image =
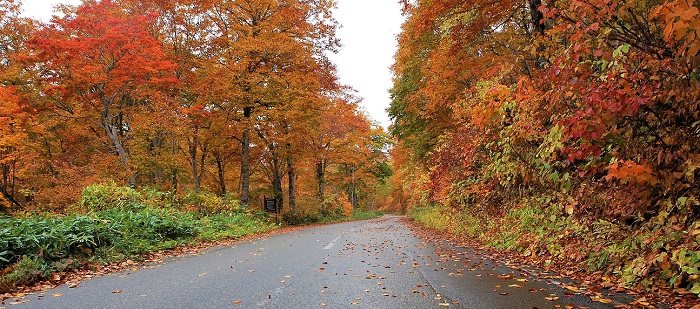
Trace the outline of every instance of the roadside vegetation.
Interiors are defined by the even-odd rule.
[[[392,207],[397,210],[407,210],[415,220],[434,228],[469,237],[487,247],[507,249],[529,258],[533,262],[561,265],[630,287],[648,291],[700,295],[700,61],[700,7],[697,1],[418,1],[405,1],[406,17],[394,67],[395,77],[390,113],[394,121],[391,134],[398,140],[393,150]]]
[[[92,185],[84,189],[80,201],[66,214],[49,214],[21,213],[11,217],[0,217],[0,294],[10,292],[21,286],[29,285],[50,278],[55,274],[87,266],[92,263],[107,264],[127,260],[142,260],[145,254],[201,243],[235,239],[276,229],[286,225],[301,225],[376,218],[382,216],[382,212],[355,210],[345,214],[342,207],[311,213],[303,217],[298,213],[284,213],[282,223],[276,223],[274,215],[242,207],[238,201],[230,197],[222,197],[206,192],[192,192],[179,196],[175,194],[146,189],[140,191],[112,183]]]
[[[109,263],[129,259],[140,260],[144,254],[202,242],[237,238],[274,229],[279,227],[267,214],[249,211],[233,199],[222,198],[210,193],[190,193],[182,197],[155,191],[138,191],[111,183],[88,186],[83,192],[80,202],[69,213],[60,215],[26,213],[0,219],[0,270],[0,293],[8,292],[19,286],[31,284],[39,280],[50,278],[52,273],[67,271],[84,266],[89,263]]]

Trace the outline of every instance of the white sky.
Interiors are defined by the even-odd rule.
[[[390,102],[388,91],[392,86],[392,75],[390,69],[397,46],[396,37],[400,32],[400,27],[404,19],[401,15],[401,8],[397,0],[337,0],[339,6],[335,12],[336,18],[343,27],[336,32],[344,45],[339,53],[331,56],[331,60],[337,65],[339,77],[342,83],[353,87],[364,100],[362,104],[372,118],[386,128],[391,124],[386,112]],[[82,0],[23,0],[25,15],[48,22],[53,12],[53,6],[59,3],[70,4],[79,4]]]
[[[394,61],[393,57],[397,48],[396,36],[400,33],[402,24],[404,20],[398,0],[338,0],[338,7],[334,15],[342,26],[337,33],[343,45],[340,53],[331,56],[331,60],[337,65],[339,77],[342,83],[353,87],[364,100],[362,104],[367,110],[370,116],[386,128],[390,123],[386,110],[389,106],[390,100],[388,91],[392,86],[392,74],[390,68]]]

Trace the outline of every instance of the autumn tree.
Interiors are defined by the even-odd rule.
[[[281,204],[285,199],[293,212],[299,200],[305,209],[318,210],[319,197],[323,197],[326,185],[333,191],[331,205],[357,205],[369,199],[374,182],[385,169],[374,163],[384,160],[386,151],[379,144],[382,134],[360,110],[349,89],[340,85],[333,65],[325,55],[338,47],[332,15],[333,0],[248,1],[120,0],[90,1],[75,6],[63,5],[58,8],[62,14],[44,25],[18,16],[19,3],[3,1],[1,37],[4,41],[0,77],[0,131],[3,206],[31,201],[45,209],[61,210],[75,201],[82,188],[96,182],[115,179],[137,187],[147,187],[179,193],[182,189],[204,194],[210,189],[224,195],[237,188],[243,205],[262,193],[271,190]]]
[[[278,95],[287,89],[290,79],[286,76],[299,68],[299,64],[307,63],[317,57],[323,58],[322,51],[335,48],[337,43],[333,37],[335,28],[329,13],[333,2],[324,0],[302,1],[259,1],[224,1],[214,3],[207,17],[213,21],[211,77],[210,83],[212,90],[220,100],[218,104],[230,114],[237,114],[243,129],[239,138],[241,145],[241,202],[246,206],[249,202],[250,178],[250,135],[259,118],[254,116],[256,112],[267,110],[284,103],[280,101]]]
[[[129,15],[112,1],[87,1],[72,14],[54,20],[50,26],[38,32],[31,45],[43,70],[43,76],[48,86],[44,90],[46,103],[58,117],[69,122],[82,122],[87,124],[84,130],[91,130],[97,140],[107,146],[110,152],[116,155],[123,170],[131,170],[129,144],[133,136],[132,118],[137,107],[149,104],[158,96],[159,87],[173,82],[172,75],[173,64],[166,58],[161,45],[148,31],[149,24],[153,21],[153,16],[139,15]],[[135,186],[135,174],[128,172],[129,183]]]
[[[35,29],[36,23],[19,15],[22,2],[5,1],[0,3],[0,66],[0,174],[0,190],[3,198],[0,204],[0,211],[8,210],[7,206],[20,207],[31,199],[29,174],[36,168],[34,143],[36,136],[42,129],[37,122],[36,111],[27,99],[31,91],[31,70],[25,68],[23,59],[27,54],[27,49],[24,45],[26,39]]]

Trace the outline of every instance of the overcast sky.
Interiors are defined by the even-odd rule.
[[[400,31],[400,27],[403,21],[398,0],[337,0],[338,4],[335,16],[342,26],[337,33],[342,42],[343,46],[339,54],[331,55],[331,60],[336,63],[341,82],[346,85],[352,86],[364,100],[362,104],[372,118],[386,128],[390,122],[385,111],[390,102],[388,90],[392,85],[390,66],[393,62],[393,57],[397,47],[396,38]],[[61,3],[68,4],[80,4],[81,0],[23,0],[25,15],[40,19],[45,22],[49,21],[55,4]]]

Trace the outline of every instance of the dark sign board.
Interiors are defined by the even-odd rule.
[[[264,200],[264,204],[265,212],[272,212],[276,213],[277,211],[277,204],[275,199],[273,198],[265,198]]]

